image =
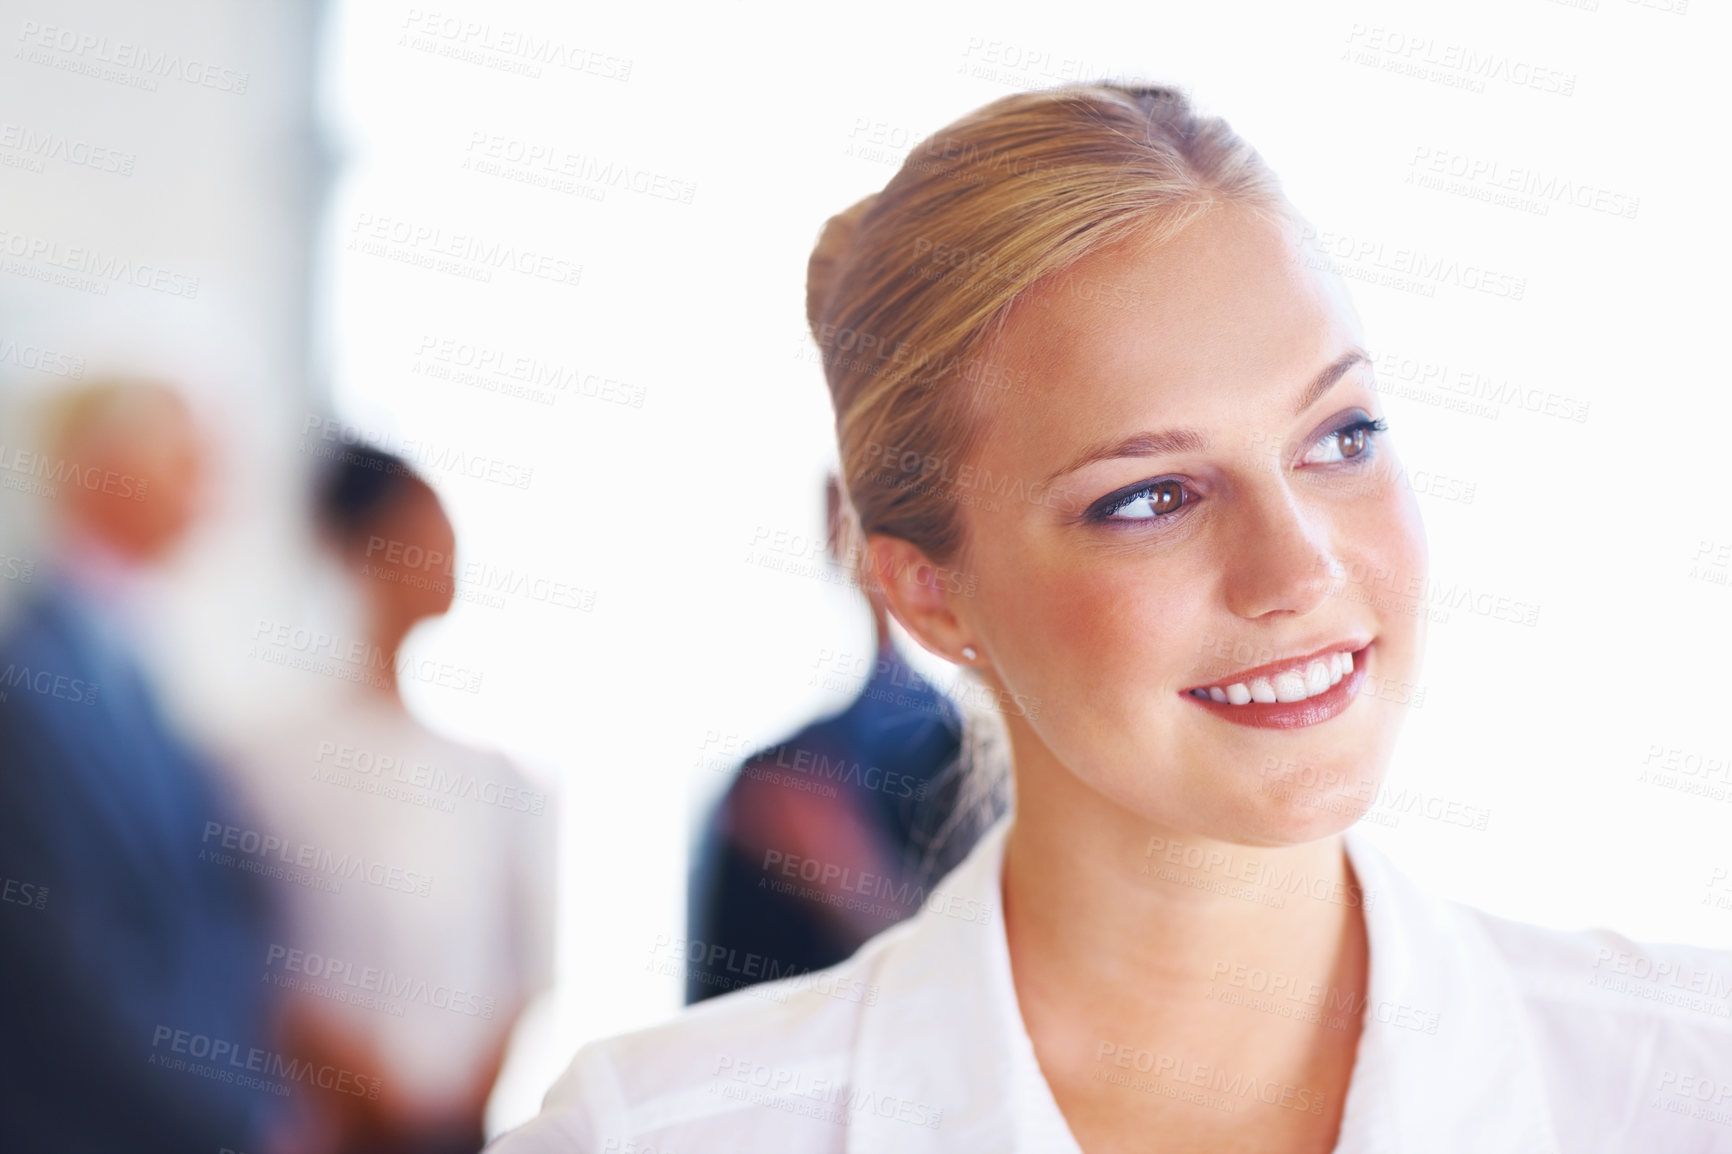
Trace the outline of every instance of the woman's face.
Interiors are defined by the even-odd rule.
[[[956,566],[974,578],[974,596],[950,599],[959,629],[981,654],[977,666],[1003,699],[1020,773],[1067,773],[1124,810],[1173,830],[1245,844],[1282,845],[1325,836],[1353,823],[1375,796],[1420,659],[1426,550],[1420,517],[1386,434],[1357,318],[1341,284],[1296,243],[1291,228],[1231,206],[1207,213],[1163,245],[1095,254],[1017,305],[989,360],[1029,387],[1007,391],[993,406],[969,486],[959,490],[968,543]]]

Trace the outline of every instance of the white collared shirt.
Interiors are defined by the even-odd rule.
[[[828,970],[736,991],[687,1010],[667,1024],[584,1046],[546,1096],[542,1114],[492,1146],[493,1154],[924,1154],[941,1150],[1081,1154],[1038,1065],[1018,1008],[1000,911],[1000,883],[1006,816],[938,888],[917,916],[875,937],[850,959]],[[1371,968],[1359,1044],[1335,1154],[1706,1154],[1732,1151],[1732,952],[1638,944],[1608,931],[1562,932],[1511,922],[1424,894],[1361,835],[1348,831],[1346,849],[1364,892]],[[1104,1060],[1113,1076],[1146,1092],[1230,1100],[1253,1094],[1272,1104],[1306,1108],[1292,1088],[1227,1076],[1221,1071],[1128,1046]],[[1259,998],[1254,976],[1233,987],[1230,974],[1221,997]]]

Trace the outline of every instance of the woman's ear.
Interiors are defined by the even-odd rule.
[[[966,625],[953,612],[954,597],[965,587],[959,575],[952,569],[934,564],[920,548],[903,539],[879,533],[867,537],[867,555],[871,579],[878,585],[890,613],[925,649],[953,663],[964,663],[962,649],[972,641]]]

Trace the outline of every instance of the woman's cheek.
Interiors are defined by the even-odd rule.
[[[1429,555],[1422,515],[1413,492],[1407,486],[1397,486],[1387,500],[1381,520],[1371,537],[1372,572],[1384,575],[1367,592],[1376,595],[1369,601],[1376,609],[1380,634],[1384,636],[1385,675],[1407,680],[1417,672],[1426,619]]]

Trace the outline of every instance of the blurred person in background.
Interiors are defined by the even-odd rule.
[[[269,937],[268,909],[252,875],[211,861],[209,834],[242,822],[213,767],[171,726],[140,657],[150,575],[175,551],[199,515],[207,449],[186,401],[170,386],[111,379],[61,394],[50,403],[42,446],[30,466],[53,499],[53,561],[0,631],[0,933],[0,1147],[11,1153],[113,1150],[181,1152],[252,1148],[268,1127],[275,1098],[231,1079],[218,1056],[268,1051],[266,991],[253,968]]]
[[[482,1147],[484,1114],[514,1023],[530,998],[551,981],[553,809],[504,757],[443,738],[422,726],[405,707],[398,680],[404,641],[416,623],[443,615],[453,603],[456,579],[454,530],[433,490],[399,458],[367,447],[351,446],[331,461],[316,485],[315,514],[320,537],[360,603],[367,630],[349,646],[366,653],[364,682],[343,684],[339,699],[306,716],[290,717],[234,760],[243,767],[246,789],[268,829],[364,868],[335,889],[295,886],[284,935],[260,956],[266,981],[285,994],[284,1048],[307,1061],[344,1068],[376,1081],[378,1095],[325,1095],[308,1101],[291,1148],[355,1154],[458,1154]]]
[[[688,1005],[747,985],[826,968],[849,957],[869,938],[918,911],[922,898],[972,847],[979,834],[1008,804],[1003,797],[984,799],[987,805],[959,805],[963,786],[978,780],[956,773],[963,726],[956,705],[908,665],[893,645],[882,588],[863,587],[873,618],[875,654],[871,676],[848,707],[747,758],[703,827],[688,887]],[[826,484],[827,552],[853,572],[839,485],[833,475]]]

